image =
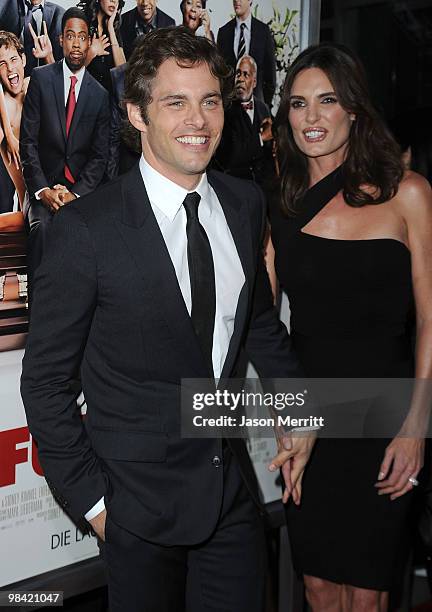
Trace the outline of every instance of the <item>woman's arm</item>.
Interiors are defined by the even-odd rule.
[[[114,21],[117,13],[113,13],[108,21],[108,30],[111,46],[113,56],[114,64],[117,67],[127,62],[125,56],[123,49],[119,44],[117,36],[115,30],[114,25]]]
[[[0,126],[2,129],[3,134],[6,141],[6,151],[9,164],[13,163],[18,170],[20,167],[19,141],[14,134],[11,125],[7,111],[3,88],[0,82]]]
[[[412,279],[416,310],[416,354],[415,383],[409,412],[398,435],[387,448],[384,460],[381,466],[377,486],[380,494],[390,494],[393,500],[414,488],[409,479],[415,479],[423,465],[424,439],[428,430],[431,412],[432,362],[432,191],[428,181],[416,173],[408,172],[401,184],[397,197],[397,206],[405,222],[411,258]]]

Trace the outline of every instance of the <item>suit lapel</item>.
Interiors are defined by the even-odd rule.
[[[66,141],[65,101],[64,94],[64,84],[63,69],[62,60],[55,65],[55,69],[56,73],[53,82],[54,91],[57,109],[62,130],[65,141]]]
[[[223,210],[239,256],[245,277],[245,283],[240,293],[236,311],[234,328],[229,347],[221,375],[221,379],[229,376],[236,359],[246,320],[253,282],[254,264],[252,249],[250,222],[246,205],[240,199],[218,176],[209,171],[208,178],[210,183],[217,195]]]
[[[153,298],[155,310],[161,314],[170,329],[173,336],[178,342],[179,352],[186,362],[194,364],[198,377],[209,377],[210,375],[205,366],[203,357],[180,289],[175,271],[169,253],[150,204],[138,164],[136,164],[132,170],[125,175],[123,182],[123,210],[121,220],[117,221],[118,228],[145,284],[145,289],[150,292]]]
[[[43,13],[43,21],[45,21],[46,22],[47,30],[49,33],[51,26],[55,7],[49,4],[50,3],[46,3],[44,4]],[[42,32],[41,32],[43,35],[43,23],[42,26]],[[54,40],[50,42],[54,43]]]

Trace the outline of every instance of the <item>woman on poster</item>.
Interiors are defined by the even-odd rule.
[[[111,68],[124,64],[126,60],[120,35],[121,12],[124,5],[124,0],[80,0],[77,5],[85,12],[90,24],[91,45],[87,57],[86,66],[92,76],[107,89],[112,94],[112,83],[110,73]]]

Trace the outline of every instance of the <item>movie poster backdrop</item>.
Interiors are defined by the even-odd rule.
[[[71,521],[55,501],[46,483],[38,459],[37,450],[29,433],[19,391],[19,380],[28,322],[26,303],[27,298],[26,275],[26,236],[18,199],[15,194],[10,209],[0,214],[0,548],[2,552],[0,587],[95,556],[99,553],[93,535],[84,535]],[[254,0],[252,4],[253,15],[268,24],[275,38],[278,88],[282,83],[286,68],[299,51],[301,31],[306,31],[300,18],[302,14],[309,16],[310,2],[304,0],[301,8],[301,0]],[[255,440],[250,442],[250,450],[266,502],[280,497],[280,490],[266,466],[274,451],[268,440]],[[207,0],[212,32],[217,35],[218,29],[234,16],[232,0]],[[180,0],[158,0],[158,7],[181,23]],[[0,0],[0,29],[5,29],[10,21],[12,5],[25,0]],[[0,195],[5,198],[11,189],[3,164],[0,173]],[[76,5],[72,0],[55,0],[64,9]],[[135,7],[135,0],[127,0],[123,12]],[[277,107],[278,97],[276,92],[272,111]],[[301,47],[308,43],[303,37]]]

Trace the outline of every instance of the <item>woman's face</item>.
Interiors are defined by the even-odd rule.
[[[335,156],[337,163],[341,163],[344,159],[349,137],[352,121],[355,120],[355,115],[346,111],[340,104],[333,87],[325,72],[318,68],[308,68],[301,71],[296,77],[293,83],[290,96],[290,108],[288,117],[292,130],[294,139],[299,149],[308,157],[315,158],[326,156]]]
[[[100,0],[100,8],[103,13],[109,18],[110,17],[115,13],[116,13],[119,5],[119,0]]]
[[[183,25],[187,27],[193,31],[197,30],[201,23],[201,19],[200,18],[203,7],[201,0],[185,0],[183,7]]]

